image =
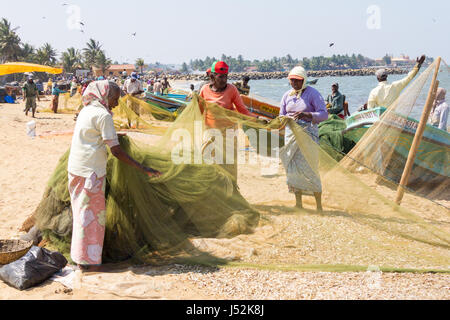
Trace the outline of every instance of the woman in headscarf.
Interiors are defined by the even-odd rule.
[[[118,101],[122,92],[116,83],[107,81],[97,81],[91,83],[85,91],[82,99],[84,107],[79,113],[73,137],[68,166],[69,178],[69,187],[73,216],[73,227],[71,251],[71,258],[82,270],[97,269],[102,263],[102,255],[105,232],[106,211],[105,198],[105,183],[107,160],[108,155],[106,145],[110,148],[112,154],[118,159],[152,177],[158,177],[160,173],[144,166],[126,154],[120,146],[117,134],[114,127],[113,116],[111,110],[118,105]]]
[[[295,194],[296,198],[296,206],[303,209],[302,196],[308,194],[313,194],[316,199],[318,211],[322,211],[322,187],[320,177],[318,172],[319,150],[318,141],[319,143],[318,124],[328,119],[328,114],[324,100],[318,91],[307,84],[308,79],[306,70],[301,67],[296,67],[289,73],[289,78],[292,89],[285,94],[281,102],[281,107],[280,116],[286,116],[292,118],[309,136],[312,140],[306,141],[301,145],[306,146],[300,149],[293,132],[290,127],[286,127],[285,142],[285,147],[282,152],[282,159],[287,172],[287,181],[290,192]]]
[[[447,131],[447,120],[449,112],[449,107],[445,100],[446,98],[446,90],[440,87],[437,90],[436,96],[432,112],[430,116],[430,121],[433,126],[437,127],[442,130]]]

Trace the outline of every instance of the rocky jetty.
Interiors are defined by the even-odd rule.
[[[364,69],[354,69],[332,70],[309,71],[308,74],[310,78],[331,77],[354,76],[374,76],[377,69],[371,68],[366,68]],[[251,80],[278,79],[284,79],[288,77],[289,72],[246,72],[242,73],[229,73],[229,80],[240,80],[247,75]],[[185,74],[183,75],[167,75],[168,79],[173,80],[200,81],[206,80],[206,76],[197,74]],[[405,74],[409,72],[409,69],[397,68],[387,68],[388,74]]]

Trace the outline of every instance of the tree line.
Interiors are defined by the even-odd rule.
[[[345,55],[334,55],[330,57],[321,56],[301,59],[294,58],[289,54],[284,57],[273,57],[272,59],[254,60],[253,61],[244,59],[242,55],[240,55],[236,58],[229,56],[223,54],[220,59],[228,64],[231,72],[242,72],[251,67],[256,67],[256,70],[262,72],[267,72],[284,71],[289,70],[298,65],[301,65],[309,70],[327,70],[346,69],[350,68],[354,69],[368,67],[376,65],[375,60],[365,57],[361,54]],[[182,72],[186,72],[190,69],[200,71],[208,70],[214,62],[218,60],[214,57],[207,57],[203,60],[199,59],[192,60],[188,63],[183,63]]]

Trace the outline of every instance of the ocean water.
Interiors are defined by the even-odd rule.
[[[377,86],[378,82],[375,76],[348,76],[344,77],[326,77],[318,78],[318,83],[314,86],[322,95],[325,99],[331,92],[331,87],[333,83],[338,83],[340,87],[340,92],[345,95],[349,104],[349,109],[351,113],[355,113],[359,108],[367,102],[371,90]],[[291,89],[288,79],[271,79],[269,80],[252,80],[249,84],[251,87],[251,94],[262,98],[266,101],[275,105],[279,105],[284,94]],[[425,103],[431,81],[430,80],[421,93],[411,114],[413,118],[420,119],[423,107]],[[448,71],[439,73],[438,79],[440,82],[439,86],[445,88],[449,93],[450,89],[450,73]],[[195,85],[197,90],[200,82],[181,82],[174,86],[181,89],[188,90],[191,83]],[[388,79],[389,83],[401,79],[407,75],[390,75]]]

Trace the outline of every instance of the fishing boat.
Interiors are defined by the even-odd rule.
[[[374,125],[381,126],[387,130],[382,130],[386,135],[383,143],[380,147],[375,146],[368,148],[367,152],[371,152],[373,159],[374,169],[383,175],[398,183],[400,181],[404,168],[419,122],[415,119],[397,114],[392,112],[386,114],[386,108],[381,107],[374,109],[360,112],[347,119],[347,128],[343,133],[345,137],[358,143],[366,132]],[[439,190],[443,191],[442,185],[450,186],[450,133],[427,124],[423,136],[409,181],[408,187],[414,190],[424,189],[424,186],[431,189],[439,186]],[[392,156],[385,160],[384,156],[388,150],[394,150]]]
[[[248,110],[253,114],[260,116],[266,117],[270,119],[274,119],[278,117],[280,113],[280,108],[274,104],[269,103],[258,98],[258,99],[253,96],[251,96],[241,95],[243,101]]]
[[[186,101],[186,98],[182,99],[183,98],[178,98],[166,96],[155,95],[148,92],[145,95],[145,101],[164,110],[168,111],[172,113],[178,113],[178,114],[188,105],[188,101]],[[177,97],[180,95],[176,95]]]

